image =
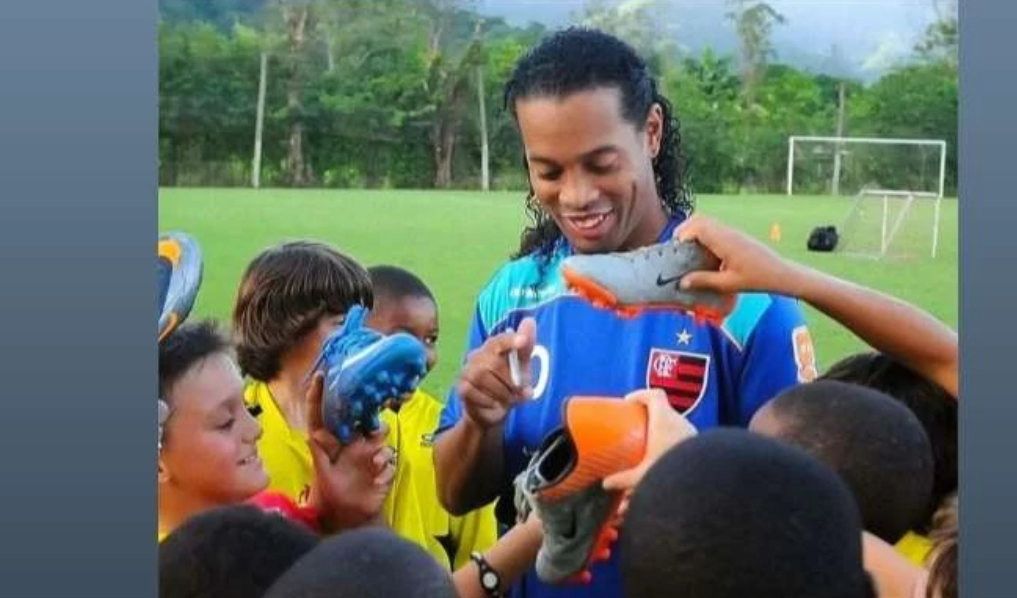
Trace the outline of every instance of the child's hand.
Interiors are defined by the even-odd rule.
[[[635,401],[644,404],[647,409],[647,445],[643,459],[636,467],[607,476],[603,481],[603,487],[610,491],[625,491],[626,497],[619,511],[619,515],[623,515],[628,505],[628,494],[633,490],[648,470],[663,454],[679,443],[697,434],[697,429],[671,406],[664,391],[657,389],[645,389],[628,394],[624,400]]]
[[[727,295],[756,291],[793,295],[794,265],[784,260],[769,247],[742,233],[707,217],[696,215],[680,225],[673,236],[680,241],[697,241],[721,260],[720,270],[716,272],[691,272],[684,276],[681,285],[683,289],[696,289],[711,290]]]
[[[396,466],[394,451],[384,444],[384,435],[358,436],[350,445],[342,446],[334,436],[324,430],[317,430],[309,441],[315,470],[313,496],[323,520],[323,529],[334,532],[379,522],[384,502],[394,481]],[[338,454],[334,460],[329,457],[329,451],[338,446]]]
[[[312,457],[315,473],[312,496],[312,502],[321,514],[326,531],[337,531],[361,526],[378,520],[385,500],[394,480],[396,465],[394,451],[384,443],[389,429],[385,425],[379,430],[365,437],[358,435],[348,446],[343,446],[335,436],[323,427],[319,416],[312,423],[308,442]],[[309,403],[319,407],[324,377],[319,373],[312,378],[306,397]]]

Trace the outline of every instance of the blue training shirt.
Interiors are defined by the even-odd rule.
[[[534,399],[517,405],[509,413],[504,426],[504,496],[511,505],[512,479],[523,470],[545,436],[561,425],[562,400],[574,395],[623,396],[637,389],[654,387],[666,390],[671,404],[701,430],[720,425],[746,426],[761,405],[787,387],[815,377],[815,362],[802,311],[794,299],[763,294],[742,294],[721,328],[695,322],[691,316],[673,311],[648,311],[628,320],[609,310],[597,308],[566,289],[559,265],[572,251],[564,242],[543,269],[532,255],[504,265],[480,293],[471,325],[467,354],[481,346],[489,337],[517,327],[526,316],[536,319],[536,344],[530,360]],[[533,570],[513,586],[513,596],[531,598],[617,598],[623,596],[616,544],[609,561],[592,567],[592,584],[555,586],[542,583]],[[441,416],[438,433],[452,427],[463,414],[460,397],[453,387]],[[679,220],[671,220],[658,241],[669,240]]]

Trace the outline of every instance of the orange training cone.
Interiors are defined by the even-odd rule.
[[[770,228],[769,238],[772,243],[780,243],[782,235],[780,225],[777,223],[773,223]]]

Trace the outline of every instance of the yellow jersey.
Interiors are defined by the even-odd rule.
[[[385,410],[380,417],[390,426],[388,442],[397,452],[398,464],[396,480],[386,505],[386,519],[401,521],[393,526],[397,533],[423,547],[441,564],[452,571],[470,562],[470,553],[487,551],[497,540],[497,528],[493,504],[459,517],[451,515],[443,507],[438,498],[433,457],[434,432],[438,425],[443,403],[419,389],[396,412]]]
[[[894,548],[911,562],[919,566],[924,568],[926,559],[932,547],[931,541],[926,537],[913,532],[909,532],[895,544]]]
[[[277,405],[267,384],[263,382],[254,382],[245,387],[245,402],[249,408],[253,408],[257,419],[262,428],[262,435],[258,442],[259,455],[270,480],[268,490],[282,493],[301,506],[305,506],[310,498],[311,484],[314,478],[314,467],[306,433],[292,429]]]

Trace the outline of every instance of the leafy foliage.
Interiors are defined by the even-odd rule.
[[[315,184],[328,187],[477,188],[481,153],[476,71],[482,67],[493,188],[525,190],[520,143],[511,118],[502,105],[502,89],[517,59],[546,32],[541,26],[515,27],[499,19],[482,19],[470,0],[311,0],[303,41],[296,50],[287,37],[285,12],[296,0],[160,0],[160,182],[165,185],[246,185],[250,183],[261,53],[269,55],[261,180],[264,186],[291,185],[290,156],[295,120],[299,120],[303,159]],[[695,190],[707,193],[780,191],[785,176],[787,136],[835,134],[840,78],[773,63],[769,36],[784,18],[765,3],[742,0],[732,3],[731,26],[742,42],[739,56],[721,56],[708,49],[695,56],[680,49],[680,29],[655,20],[645,1],[633,0],[617,5],[592,1],[576,20],[609,29],[633,43],[645,56],[677,111]],[[949,142],[947,188],[956,189],[957,94],[956,17],[952,12],[933,25],[915,49],[914,59],[869,86],[848,80],[845,135],[937,138]],[[879,167],[904,171],[915,164],[889,161]]]

